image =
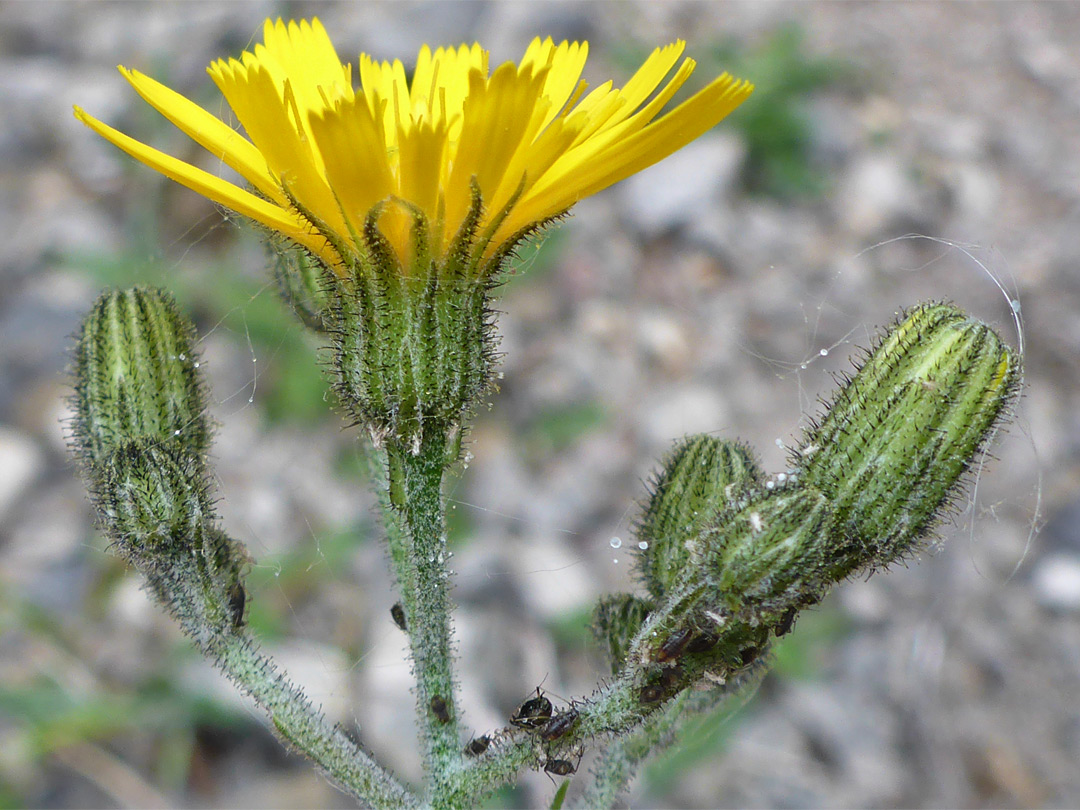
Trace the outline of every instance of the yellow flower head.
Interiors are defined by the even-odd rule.
[[[353,88],[352,65],[342,64],[320,21],[265,21],[263,43],[236,59],[214,61],[208,70],[248,136],[144,74],[120,66],[121,73],[150,105],[251,184],[251,192],[139,142],[75,108],[76,116],[100,135],[160,173],[302,245],[340,274],[353,263],[349,255],[372,213],[406,273],[416,253],[414,222],[423,221],[424,253],[437,258],[448,249],[480,197],[477,266],[528,229],[566,211],[579,200],[661,160],[714,126],[749,95],[753,85],[724,74],[664,116],[658,114],[695,68],[688,57],[675,67],[684,48],[682,40],[655,50],[622,89],[608,81],[588,93],[581,78],[588,44],[534,39],[518,65],[508,61],[489,73],[488,53],[478,45],[420,50],[411,82],[400,61],[380,63],[361,53],[358,90]]]

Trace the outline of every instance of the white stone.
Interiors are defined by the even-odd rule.
[[[1080,610],[1080,559],[1072,555],[1052,554],[1043,559],[1036,567],[1032,575],[1032,585],[1036,596],[1043,605],[1052,609],[1071,611]]]
[[[668,446],[673,439],[694,433],[714,431],[727,425],[728,412],[724,399],[715,388],[692,384],[688,384],[677,388],[666,388],[653,394],[643,410],[642,429],[650,443],[659,446]]]
[[[40,473],[44,465],[43,453],[34,441],[20,432],[8,428],[0,427],[0,522],[15,507],[21,497],[33,483]]]
[[[652,167],[626,180],[622,185],[621,198],[626,216],[634,226],[646,234],[655,234],[685,225],[699,218],[702,212],[727,197],[736,179],[745,154],[745,146],[739,137],[728,133],[699,139]]]

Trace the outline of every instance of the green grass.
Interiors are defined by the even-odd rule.
[[[608,407],[603,403],[596,401],[580,401],[545,408],[536,413],[525,426],[521,440],[524,451],[529,458],[540,458],[566,449],[590,433],[606,425],[610,418]]]

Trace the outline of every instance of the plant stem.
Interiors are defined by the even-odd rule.
[[[392,562],[400,586],[416,679],[417,714],[424,751],[432,806],[437,808],[457,806],[464,797],[451,789],[450,774],[461,768],[462,755],[453,670],[447,561],[442,483],[447,457],[446,440],[440,436],[427,438],[414,448],[389,441],[386,448],[388,478],[385,498],[391,506],[386,518],[399,525],[389,528]]]
[[[378,764],[338,726],[332,725],[299,688],[291,683],[270,657],[260,651],[245,629],[209,625],[202,614],[190,609],[191,601],[186,586],[196,579],[196,563],[190,557],[168,570],[145,571],[150,589],[174,616],[204,654],[243,692],[251,697],[269,716],[278,735],[309,758],[327,775],[358,800],[372,807],[388,809],[418,807],[417,798]]]
[[[614,807],[619,798],[628,788],[646,758],[654,757],[676,740],[677,732],[692,716],[724,712],[728,717],[744,706],[755,694],[769,667],[768,658],[764,658],[744,676],[734,679],[724,686],[701,692],[683,691],[663,710],[649,717],[641,726],[607,745],[591,771],[593,778],[574,806],[591,810]],[[732,704],[737,696],[740,701]]]
[[[337,726],[333,726],[312,705],[305,695],[282,674],[268,657],[262,654],[247,637],[221,635],[215,637],[207,647],[224,673],[268,713],[278,734],[311,759],[328,775],[359,800],[373,807],[393,809],[419,806],[416,798],[379,766]]]

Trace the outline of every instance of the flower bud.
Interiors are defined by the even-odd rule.
[[[194,456],[201,457],[208,449],[212,429],[206,411],[206,396],[194,349],[196,338],[193,325],[181,315],[172,297],[164,291],[138,287],[123,291],[112,291],[101,295],[84,321],[75,350],[75,382],[73,436],[74,451],[89,468],[102,463],[121,443],[138,438],[182,443]]]
[[[704,571],[709,585],[707,598],[714,603],[713,613],[736,614],[752,608],[759,619],[762,611],[780,612],[802,602],[817,589],[826,546],[833,521],[833,510],[821,493],[805,486],[794,485],[753,498],[741,509],[725,514],[720,521],[701,537],[704,554]]]
[[[281,297],[302,323],[317,332],[326,332],[332,324],[330,309],[331,291],[334,281],[330,273],[319,260],[300,247],[279,239],[272,242],[274,254],[273,270]]]
[[[388,440],[417,449],[425,437],[438,436],[443,439],[455,432],[490,382],[496,344],[489,305],[491,285],[468,274],[453,251],[444,264],[434,261],[425,253],[427,222],[421,212],[413,212],[414,254],[411,266],[403,271],[393,250],[376,225],[382,209],[377,206],[368,219],[363,238],[367,249],[349,277],[335,284],[331,333],[334,341],[335,388],[346,408],[357,421],[368,427],[376,441]],[[478,217],[481,203],[477,195],[472,203]]]
[[[852,379],[839,392],[821,424],[809,430],[796,454],[799,481],[822,492],[835,509],[835,540],[829,552],[829,578],[834,582],[860,569],[882,567],[916,549],[981,447],[988,441],[1019,388],[1020,365],[1012,350],[988,327],[948,304],[931,304],[914,307],[884,337]]]
[[[597,639],[608,651],[613,673],[617,673],[622,667],[633,640],[654,607],[652,603],[631,594],[621,593],[603,597],[597,604],[593,612],[593,630]]]
[[[761,476],[751,452],[741,444],[702,434],[687,438],[678,444],[653,484],[653,492],[637,530],[638,538],[649,545],[638,555],[638,566],[651,593],[659,599],[683,583],[694,555],[696,539],[721,511],[733,506]]]
[[[176,442],[159,443],[143,438],[125,442],[118,446],[99,467],[99,474],[93,486],[92,496],[99,508],[107,532],[126,554],[136,560],[149,555],[180,554],[215,516],[202,461]]]
[[[121,443],[99,467],[91,494],[99,509],[105,529],[117,550],[147,577],[151,589],[176,614],[196,622],[236,630],[243,625],[247,593],[242,582],[248,558],[242,544],[228,537],[217,527],[203,461],[177,442],[159,443],[143,438]]]

